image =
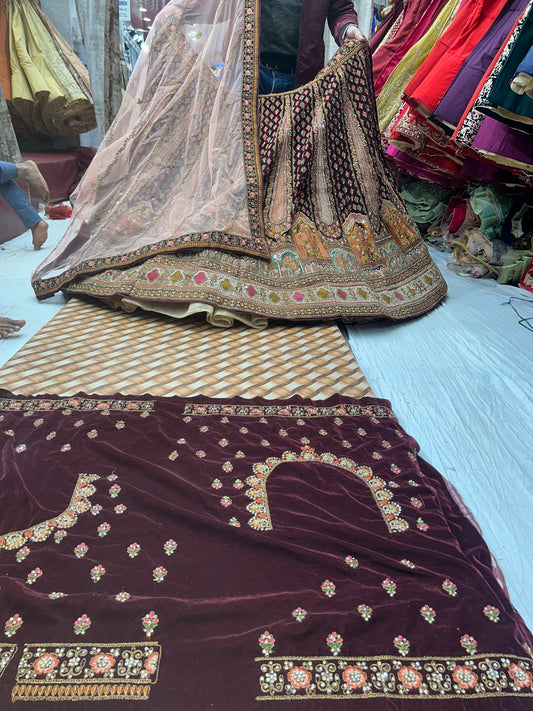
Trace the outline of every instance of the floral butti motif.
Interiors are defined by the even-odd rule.
[[[292,615],[298,623],[299,622],[303,622],[307,615],[308,614],[306,610],[301,607],[297,607],[299,608],[295,608],[292,612]]]
[[[4,632],[7,637],[11,637],[15,635],[22,625],[23,624],[23,620],[21,616],[17,614],[13,614],[5,623]]]
[[[273,635],[266,630],[259,638],[259,644],[263,654],[268,657],[272,652],[274,647],[275,639]]]
[[[151,636],[157,627],[159,623],[159,619],[157,615],[154,611],[151,611],[142,618],[141,622],[143,630],[147,637],[152,637]]]
[[[77,635],[84,635],[91,626],[92,622],[89,616],[83,613],[74,623],[74,633]]]
[[[358,613],[360,614],[364,621],[368,621],[371,619],[372,613],[372,609],[371,607],[364,604],[360,604],[357,608]]]

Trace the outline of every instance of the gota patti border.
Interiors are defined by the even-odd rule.
[[[284,399],[296,394],[314,399],[322,399],[338,393],[358,398],[373,394],[336,323],[273,325],[259,332],[243,325],[221,330],[198,320],[179,320],[140,311],[130,314],[73,298],[17,353],[0,370],[0,386],[18,395],[52,393],[65,398],[77,392],[94,393],[103,396],[116,394],[191,397],[202,395],[215,398],[252,397]]]

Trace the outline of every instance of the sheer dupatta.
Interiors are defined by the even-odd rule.
[[[156,18],[134,70],[118,114],[74,196],[74,212],[66,233],[56,247],[31,278],[38,298],[53,293],[74,278],[112,266],[125,267],[157,254],[209,247],[269,258],[261,217],[261,178],[257,145],[256,86],[258,3],[251,0],[171,0]]]

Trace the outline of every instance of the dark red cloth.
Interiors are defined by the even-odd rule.
[[[326,20],[335,39],[339,45],[342,43],[341,32],[344,26],[351,23],[357,24],[357,17],[351,0],[303,0],[300,30],[300,38],[295,78],[296,88],[312,80],[324,66],[324,54],[325,50],[323,37]]]
[[[478,531],[465,517],[438,473],[417,456],[417,443],[400,428],[386,400],[335,398],[317,402],[294,397],[287,401],[84,396],[17,398],[0,391],[1,449],[0,622],[7,632],[0,644],[0,708],[11,707],[11,701],[64,699],[62,708],[149,709],[153,711],[248,711],[284,708],[283,699],[300,700],[306,708],[330,711],[332,700],[350,700],[375,711],[406,711],[413,707],[435,711],[513,711],[532,707],[532,661],[527,652],[533,640],[492,573],[490,555]]]

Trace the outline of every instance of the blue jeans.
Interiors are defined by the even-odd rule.
[[[294,90],[294,75],[275,71],[260,63],[259,70],[259,81],[258,94],[268,94],[281,93]]]
[[[18,175],[18,171],[15,163],[0,161],[0,195],[5,199],[15,212],[27,229],[41,221],[39,214],[33,207],[27,196],[15,181]]]

